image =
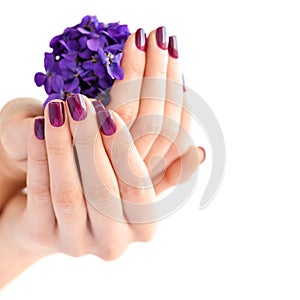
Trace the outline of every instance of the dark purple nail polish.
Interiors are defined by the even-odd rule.
[[[49,105],[49,119],[52,126],[56,127],[60,127],[64,124],[65,120],[65,117],[64,106],[63,102],[50,102]]]
[[[45,139],[44,132],[44,118],[38,118],[36,119],[35,120],[34,129],[36,138],[40,140],[44,140]]]
[[[156,29],[156,38],[157,44],[160,48],[164,50],[168,49],[167,36],[166,32],[166,28],[164,26]]]
[[[178,47],[177,40],[176,36],[172,36],[170,37],[169,38],[169,43],[168,47],[169,55],[174,58],[177,59],[178,57]]]
[[[86,105],[83,97],[79,94],[75,94],[68,96],[67,99],[66,99],[70,113],[74,121],[80,121],[84,120],[87,116],[87,114]]]
[[[94,107],[96,112],[105,110],[105,108],[101,101],[100,100],[96,100],[92,102],[92,103]]]
[[[114,120],[112,116],[108,110],[104,109],[105,110],[98,110],[96,114],[98,124],[100,128],[100,129],[104,135],[109,136],[113,135],[116,131],[116,125]]]
[[[146,46],[147,40],[145,31],[141,28],[137,30],[135,36],[135,40],[136,46],[139,50],[144,51],[146,51]]]

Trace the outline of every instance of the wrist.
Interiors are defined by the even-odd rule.
[[[5,285],[15,278],[26,269],[40,259],[50,254],[54,253],[53,251],[42,249],[28,245],[27,243],[23,241],[22,236],[17,237],[15,231],[15,225],[13,219],[12,213],[13,209],[9,209],[13,202],[18,202],[18,203],[26,201],[26,196],[21,193],[17,194],[19,195],[14,196],[4,208],[3,213],[0,217],[0,289]]]

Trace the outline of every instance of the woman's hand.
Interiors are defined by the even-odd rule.
[[[187,180],[193,174],[205,157],[205,153],[202,147],[197,148],[193,147],[193,141],[190,135],[190,129],[192,121],[191,114],[188,109],[188,100],[179,66],[177,40],[175,36],[167,37],[166,30],[163,26],[150,33],[147,39],[144,31],[140,29],[129,37],[124,47],[121,65],[125,75],[124,80],[115,82],[111,92],[111,102],[108,107],[117,112],[129,127],[137,149],[146,165],[157,192],[161,192],[170,187]],[[197,151],[200,158],[199,162],[193,165],[189,163],[190,151]],[[181,172],[182,164],[186,164],[185,175]]]
[[[117,112],[126,123],[135,142],[136,147],[144,161],[149,172],[157,194],[181,182],[188,180],[206,156],[202,148],[191,147],[192,140],[189,134],[192,118],[187,108],[188,102],[187,95],[184,91],[181,74],[179,67],[176,37],[170,37],[168,46],[164,27],[151,32],[147,40],[143,30],[140,29],[129,37],[125,45],[122,66],[125,76],[122,81],[116,81],[111,92],[111,101],[109,108]],[[26,137],[32,118],[39,115],[43,116],[43,110],[40,101],[33,99],[26,98],[11,101],[3,108],[0,114],[0,161],[5,161],[0,178],[7,178],[4,184],[0,183],[1,187],[5,186],[7,193],[2,193],[0,200],[0,210],[6,200],[14,193],[24,187],[27,158],[27,150],[24,141]],[[190,164],[191,152],[197,151],[200,159],[197,164]],[[184,163],[184,175],[181,170]]]
[[[4,106],[0,112],[0,160],[1,164],[0,173],[0,188],[1,192],[0,197],[0,211],[5,202],[9,199],[18,191],[25,187],[27,154],[26,139],[33,117],[40,115],[43,115],[43,109],[40,101],[30,98],[19,98],[9,102]]]
[[[71,96],[67,102],[55,101],[48,103],[45,112],[45,118],[37,118],[31,123],[27,145],[28,156],[27,167],[27,196],[19,194],[6,204],[0,219],[0,234],[1,238],[0,251],[0,285],[16,275],[22,265],[52,253],[61,252],[74,256],[93,254],[107,260],[114,259],[122,253],[128,244],[134,241],[148,241],[153,235],[154,223],[144,223],[150,217],[155,219],[155,213],[149,209],[139,209],[145,215],[137,214],[130,208],[152,203],[156,198],[155,191],[144,163],[135,147],[128,129],[120,117],[114,113],[112,118],[110,112],[98,106],[96,116],[94,108],[90,101],[80,96]],[[98,124],[101,128],[102,134],[100,134]]]

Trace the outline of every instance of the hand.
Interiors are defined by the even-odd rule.
[[[43,115],[43,109],[41,103],[37,100],[29,98],[20,98],[9,102],[3,107],[0,113],[0,160],[1,164],[0,175],[0,187],[1,191],[0,200],[0,211],[6,201],[15,193],[25,187],[27,151],[25,141],[33,117],[39,115]]]
[[[116,111],[128,125],[136,146],[146,165],[156,189],[156,193],[160,193],[169,188],[188,179],[203,161],[206,155],[202,148],[191,147],[191,139],[189,135],[192,118],[187,108],[188,100],[183,90],[176,51],[176,39],[171,36],[169,46],[171,55],[159,47],[156,38],[156,32],[160,32],[159,36],[164,36],[162,28],[151,32],[147,40],[147,52],[139,49],[146,49],[142,42],[144,33],[140,30],[130,36],[125,45],[122,66],[126,77],[121,81],[116,81],[111,92],[112,98],[109,108]],[[2,168],[9,177],[7,181],[13,183],[12,187],[7,194],[8,196],[24,187],[27,155],[27,150],[24,142],[32,117],[44,114],[40,101],[33,99],[25,98],[11,101],[3,108],[0,114],[0,160],[8,163]],[[196,151],[200,160],[196,164],[191,164],[191,154]],[[7,198],[3,194],[0,200],[0,209]],[[184,174],[181,170],[184,163]]]
[[[38,118],[31,122],[27,146],[28,155],[27,180],[27,196],[21,195],[13,198],[5,207],[0,219],[0,285],[15,276],[15,270],[26,261],[32,261],[55,252],[61,252],[74,256],[94,254],[108,261],[119,256],[131,241],[148,241],[153,235],[154,223],[143,223],[143,217],[156,217],[152,212],[143,210],[144,216],[136,214],[136,210],[131,210],[131,205],[152,203],[156,198],[155,192],[145,166],[133,143],[130,133],[121,118],[115,112],[112,119],[108,111],[102,110],[97,116],[103,132],[107,134],[109,129],[110,136],[104,134],[100,135],[94,108],[88,100],[78,96],[69,98],[68,102],[54,101],[47,105],[45,112],[45,119]],[[73,142],[77,155],[73,150]],[[115,142],[119,146],[114,149]]]
[[[193,143],[190,134],[192,118],[187,107],[188,105],[187,93],[185,93],[179,66],[176,36],[170,37],[168,43],[165,28],[161,27],[151,32],[147,40],[143,30],[139,30],[128,38],[123,51],[122,66],[125,76],[122,81],[115,81],[111,94],[111,102],[108,107],[117,112],[128,126],[133,137],[137,149],[144,161],[150,174],[152,180],[156,186],[156,191],[161,192],[168,188],[188,179],[205,159],[205,153],[203,148],[191,147]],[[196,164],[191,164],[189,158],[194,150],[198,152],[199,160]],[[183,164],[187,166],[184,175],[181,171]]]

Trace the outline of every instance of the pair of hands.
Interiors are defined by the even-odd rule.
[[[19,192],[9,199],[1,199],[3,208],[0,220],[0,235],[13,240],[12,244],[39,257],[55,252],[62,252],[75,256],[80,256],[88,253],[97,255],[108,260],[118,257],[131,241],[147,241],[152,237],[155,225],[150,220],[155,221],[155,212],[142,210],[136,211],[133,204],[145,204],[154,202],[160,193],[188,179],[204,159],[205,154],[202,148],[192,147],[189,134],[192,118],[186,108],[186,95],[183,91],[178,61],[157,43],[156,31],[152,31],[147,40],[147,51],[137,48],[135,33],[131,35],[126,42],[121,66],[126,77],[121,81],[116,81],[111,92],[111,102],[106,111],[97,103],[93,106],[90,100],[76,95],[66,103],[59,101],[53,101],[46,107],[43,122],[34,117],[43,115],[40,103],[33,99],[18,99],[7,104],[1,112],[0,121],[1,152],[6,159],[5,176],[15,183],[17,189],[23,186],[26,175],[27,196]],[[41,132],[44,122],[44,139],[38,139],[34,131]],[[78,119],[78,111],[82,115]],[[182,165],[186,166],[182,172]]]

